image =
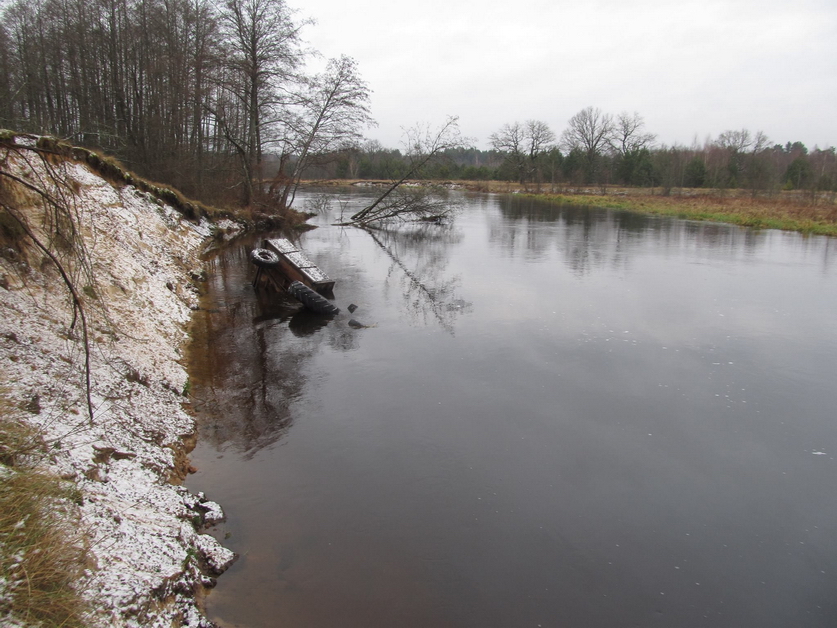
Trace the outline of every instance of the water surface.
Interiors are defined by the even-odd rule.
[[[453,226],[370,233],[330,226],[341,206],[299,239],[306,252],[336,281],[335,302],[345,312],[330,322],[308,315],[284,298],[258,299],[251,287],[246,242],[212,257],[206,308],[193,352],[192,389],[201,424],[190,487],[222,503],[230,519],[214,533],[242,556],[207,598],[209,616],[225,626],[362,627],[611,626],[837,626],[837,426],[834,396],[837,294],[832,240],[580,208],[552,207],[517,198],[461,195],[464,208]],[[350,317],[369,327],[354,329]]]

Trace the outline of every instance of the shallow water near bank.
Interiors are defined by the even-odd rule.
[[[214,532],[242,556],[207,597],[208,616],[225,626],[764,626],[832,626],[836,623],[837,541],[835,378],[837,287],[833,240],[581,208],[547,206],[520,198],[454,194],[464,205],[453,226],[370,233],[332,226],[341,204],[314,221],[321,227],[299,236],[307,255],[338,282],[333,297],[343,312],[332,321],[308,315],[284,297],[264,299],[253,293],[248,241],[223,250],[208,261],[210,279],[192,350],[192,397],[202,425],[189,488],[205,491],[225,508],[229,521]],[[350,207],[363,199],[356,194],[339,197]]]

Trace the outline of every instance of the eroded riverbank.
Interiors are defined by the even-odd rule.
[[[188,221],[163,201],[130,185],[114,186],[80,162],[46,157],[36,150],[36,138],[21,136],[3,146],[5,228],[0,273],[0,351],[3,386],[3,425],[26,424],[38,434],[26,452],[3,452],[3,477],[16,473],[13,461],[25,459],[42,473],[60,477],[72,498],[61,502],[61,510],[80,534],[78,545],[85,555],[74,587],[88,603],[84,626],[207,626],[194,596],[230,565],[235,555],[202,530],[223,517],[220,506],[177,485],[185,473],[186,453],[193,443],[196,425],[189,411],[188,376],[182,362],[192,311],[197,308],[197,284],[203,277],[200,253],[213,228],[207,222]],[[4,555],[7,545],[0,541],[4,572],[0,587],[5,625],[22,626],[30,623],[10,601],[21,587],[30,586],[17,558]]]

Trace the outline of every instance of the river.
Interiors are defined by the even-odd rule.
[[[225,627],[397,627],[837,626],[837,403],[837,269],[833,239],[599,210],[545,205],[524,198],[452,193],[461,210],[453,224],[374,233],[332,226],[339,214],[361,205],[370,192],[339,195],[299,241],[310,257],[337,282],[333,296],[343,312],[331,322],[307,314],[285,298],[261,299],[250,286],[249,241],[228,247],[210,258],[208,287],[192,350],[192,393],[201,428],[188,486],[223,504],[229,519],[213,533],[241,557],[206,598],[208,615]]]

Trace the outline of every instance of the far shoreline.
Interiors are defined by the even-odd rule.
[[[544,183],[539,185],[500,181],[466,181],[440,180],[423,182],[428,184],[478,192],[522,195],[549,203],[579,205],[646,214],[668,216],[691,220],[718,222],[759,229],[775,229],[798,232],[807,235],[820,235],[837,237],[837,205],[834,192],[821,192],[816,195],[803,191],[752,191],[739,189],[679,188],[637,188],[595,185],[582,186]],[[369,186],[382,185],[391,182],[381,180],[343,179],[337,180],[304,181],[305,186]]]

